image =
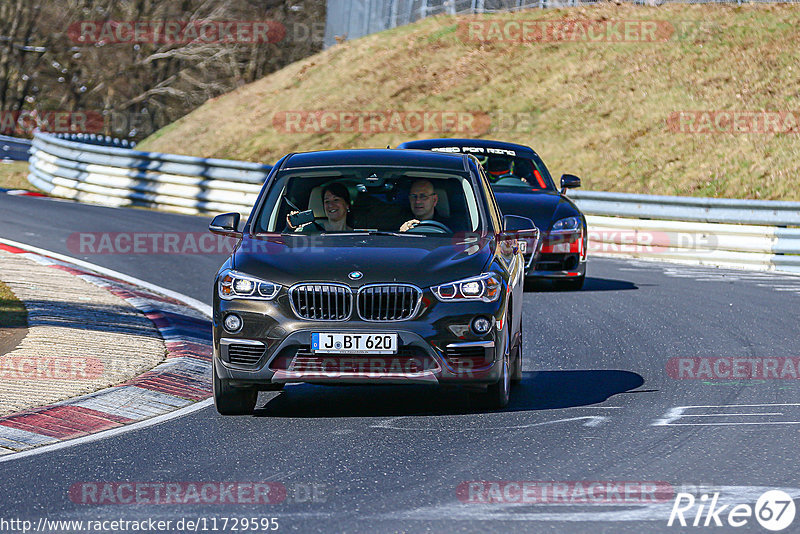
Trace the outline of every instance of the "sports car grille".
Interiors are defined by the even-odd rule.
[[[414,313],[421,297],[421,289],[408,285],[383,284],[367,286],[361,289],[358,294],[358,311],[361,318],[367,321],[398,321],[410,319]]]
[[[291,304],[296,315],[302,319],[311,320],[338,321],[346,320],[350,317],[352,308],[352,293],[346,286],[330,284],[304,284],[293,287],[290,291]]]
[[[230,363],[234,364],[249,365],[253,365],[257,363],[263,355],[265,351],[265,345],[258,345],[232,344],[228,346],[228,355]]]
[[[574,269],[578,263],[578,254],[542,253],[536,263],[535,268],[536,271],[557,271]]]

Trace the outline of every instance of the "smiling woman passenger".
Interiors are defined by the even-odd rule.
[[[321,192],[322,203],[327,219],[319,221],[313,221],[309,223],[298,227],[295,232],[303,233],[324,232],[352,231],[353,227],[350,215],[350,209],[351,205],[349,192],[346,186],[338,182],[333,182],[324,187]]]

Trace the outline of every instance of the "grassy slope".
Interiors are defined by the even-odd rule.
[[[7,163],[0,162],[0,188],[11,189],[22,189],[34,191],[37,189],[27,180],[28,172],[28,162],[15,162]]]
[[[24,327],[27,326],[27,311],[22,302],[18,300],[6,285],[0,282],[0,328]]]
[[[582,176],[586,189],[683,195],[800,200],[798,182],[800,135],[728,134],[678,134],[667,130],[666,119],[673,111],[689,110],[800,111],[800,64],[797,59],[800,48],[800,11],[790,6],[671,5],[658,8],[608,5],[490,16],[494,19],[598,19],[695,21],[688,34],[660,43],[481,43],[462,40],[453,17],[438,17],[339,45],[209,102],[139,145],[140,149],[270,162],[287,152],[340,147],[377,147],[431,134],[284,134],[273,129],[272,115],[285,110],[445,110],[527,112],[537,118],[525,131],[491,132],[481,136],[529,144],[540,153],[556,176],[568,171]]]

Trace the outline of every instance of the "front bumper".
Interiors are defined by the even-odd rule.
[[[544,254],[546,261],[542,261],[541,257],[533,268],[528,268],[525,275],[529,279],[539,278],[558,279],[566,279],[585,276],[586,272],[586,259],[581,259],[577,254]]]
[[[533,255],[526,255],[526,278],[534,278],[569,279],[569,278],[585,276],[586,270],[586,232],[582,230],[580,232],[566,233],[555,235],[549,234],[543,239],[541,249],[534,261]]]
[[[304,382],[327,384],[425,384],[484,385],[498,382],[502,369],[496,358],[497,350],[506,350],[497,343],[503,339],[499,318],[504,317],[501,302],[442,303],[430,300],[415,320],[379,323],[354,320],[340,322],[299,320],[279,302],[235,300],[229,301],[217,300],[215,304],[213,353],[217,376],[234,386],[251,387]],[[321,354],[311,352],[311,334],[315,332],[333,332],[361,334],[394,333],[398,334],[398,352],[392,355]],[[478,314],[492,319],[492,329],[482,337],[469,330],[470,321]],[[222,321],[227,313],[235,313],[241,317],[244,324],[240,332],[232,334],[222,330]]]

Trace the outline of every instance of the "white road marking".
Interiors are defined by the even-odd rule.
[[[467,431],[510,430],[513,429],[522,429],[527,428],[580,420],[589,420],[581,426],[592,427],[596,427],[611,419],[610,417],[600,416],[581,416],[577,417],[540,422],[518,425],[512,425],[493,427],[486,427],[478,426],[470,428],[463,427],[448,429],[462,432]],[[385,420],[370,427],[383,429],[413,431],[435,431],[440,432],[446,430],[440,426],[424,427],[404,427],[394,425],[400,420],[409,418],[409,416],[400,416]]]
[[[724,426],[747,425],[775,425],[782,424],[787,425],[800,424],[800,421],[760,421],[756,422],[746,421],[718,422],[676,423],[679,419],[693,417],[761,417],[784,416],[784,413],[748,411],[744,410],[734,413],[718,413],[702,414],[686,413],[687,410],[696,409],[706,410],[732,408],[738,409],[764,407],[800,407],[800,403],[777,403],[774,404],[717,405],[677,406],[669,409],[663,417],[655,420],[650,426]]]
[[[790,291],[800,291],[800,287],[796,286],[788,287],[780,287],[774,286],[770,288],[777,291],[785,291],[783,292]]]
[[[86,436],[39,447],[15,453],[11,455],[0,457],[0,463],[11,461],[44,453],[50,452],[107,438],[149,427],[196,412],[209,406],[213,405],[213,399],[210,398],[178,410],[142,421],[128,425],[107,430]]]
[[[535,503],[485,503],[476,504],[454,501],[438,505],[424,506],[412,509],[382,514],[373,517],[381,519],[406,520],[479,521],[535,521],[558,522],[603,522],[662,521],[666,525],[675,501],[671,499],[663,502],[636,504],[604,503],[593,504],[583,503]],[[719,492],[718,507],[728,506],[728,510],[738,504],[754,504],[761,495],[767,491],[779,489],[787,493],[794,499],[800,498],[800,488],[777,488],[765,486],[715,486],[708,489],[708,493]],[[531,511],[541,505],[546,511],[539,512]],[[554,508],[563,508],[563,511],[553,511]]]
[[[763,413],[735,413],[713,414],[686,414],[682,417],[713,417],[736,416],[779,416],[784,414],[780,412],[767,412]]]
[[[165,414],[124,426],[110,429],[93,434],[81,437],[10,454],[0,455],[0,463],[11,461],[46,453],[95,441],[142,429],[185,416],[213,405],[213,397]],[[205,316],[210,319],[212,314],[212,307],[190,297],[119,272],[67,256],[15,241],[0,238],[1,243],[53,258],[64,262],[71,263],[82,268],[136,285],[176,300],[198,310]]]

